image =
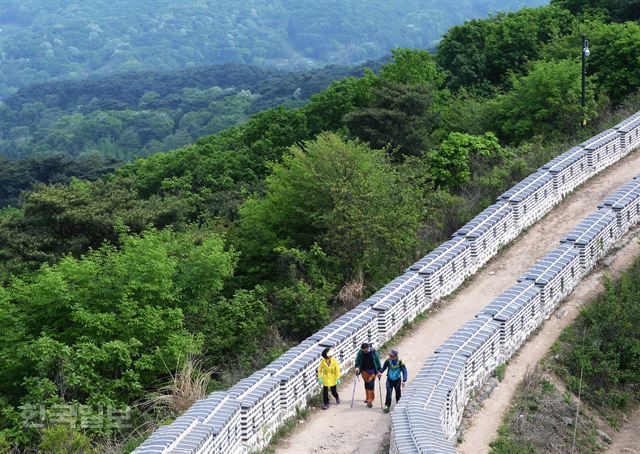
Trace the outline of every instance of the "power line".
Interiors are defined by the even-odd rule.
[[[579,388],[577,405],[575,421],[574,426],[574,431],[571,452],[571,454],[575,453],[574,452],[577,432],[578,424],[578,420],[581,398],[581,391],[582,387],[584,363],[581,359],[580,363],[581,363],[580,371]],[[582,344],[584,349],[586,330],[586,325],[583,329],[583,335]]]

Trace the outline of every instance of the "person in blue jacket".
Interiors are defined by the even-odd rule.
[[[401,397],[401,390],[405,385],[408,378],[408,372],[406,367],[402,361],[398,357],[398,351],[393,349],[389,352],[389,358],[384,363],[382,368],[378,374],[380,378],[386,369],[387,370],[386,393],[384,412],[389,412],[391,404],[392,394],[393,390],[395,389],[397,403]]]

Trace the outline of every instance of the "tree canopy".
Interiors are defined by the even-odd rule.
[[[24,430],[19,405],[132,407],[134,427],[152,427],[175,416],[198,395],[183,398],[179,383],[201,383],[200,395],[233,384],[356,304],[443,241],[513,184],[564,150],[640,109],[634,24],[621,24],[595,14],[584,20],[581,31],[570,11],[553,6],[475,20],[451,31],[435,54],[423,49],[399,48],[376,70],[335,68],[294,74],[262,69],[242,75],[238,66],[188,71],[180,74],[132,76],[128,88],[125,77],[89,81],[85,97],[80,84],[67,82],[24,90],[0,103],[0,116],[13,126],[1,138],[27,148],[47,140],[69,154],[38,153],[0,161],[0,196],[16,206],[0,209],[0,322],[8,328],[0,340],[0,450],[19,449],[65,451],[116,444],[124,452],[137,445],[133,432],[91,431],[58,426],[48,413],[42,430]],[[593,41],[588,70],[588,109],[580,109],[580,33],[584,30]],[[131,160],[122,166],[108,158],[120,147],[162,149],[155,141],[166,132],[161,145],[177,149]],[[468,53],[463,30],[477,34],[480,53]],[[137,405],[157,399],[163,390],[176,391],[165,400],[174,406]],[[87,153],[85,139],[95,132],[102,151]],[[452,70],[467,60],[482,70],[477,75]],[[218,126],[224,130],[195,139],[198,134]],[[277,100],[285,105],[260,109]],[[240,124],[232,112],[244,112]],[[578,128],[584,115],[588,127]]]
[[[373,4],[366,0],[352,0],[347,3],[331,0],[255,0],[243,2],[227,2],[216,0],[140,0],[133,4],[126,0],[101,1],[59,0],[5,0],[0,15],[0,47],[0,99],[28,85],[62,79],[75,79],[133,71],[156,70],[167,71],[227,62],[290,68],[305,68],[329,64],[352,64],[382,57],[394,46],[431,48],[449,26],[499,10],[517,9],[523,5],[536,6],[544,4],[545,0],[508,0],[458,1],[454,12],[446,0],[390,0]]]

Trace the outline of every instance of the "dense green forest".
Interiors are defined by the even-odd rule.
[[[34,154],[60,152],[75,156],[85,153],[95,153],[103,157],[124,160],[157,152],[167,151],[192,142],[199,137],[215,133],[246,120],[253,113],[280,105],[291,107],[300,106],[313,94],[325,88],[334,80],[363,74],[363,68],[329,66],[321,69],[298,72],[263,69],[246,65],[227,64],[169,73],[136,73],[119,75],[97,80],[56,82],[31,86],[0,102],[0,121],[4,126],[0,134],[0,155],[18,159]],[[377,68],[380,64],[372,62],[367,67]]]
[[[419,49],[394,49],[393,59],[374,72],[335,81],[299,108],[276,107],[254,114],[247,121],[168,152],[137,159],[93,181],[74,179],[68,184],[39,185],[22,195],[19,206],[0,210],[0,314],[7,329],[0,342],[0,446],[56,452],[87,452],[90,445],[130,450],[157,424],[174,417],[200,394],[181,395],[170,383],[208,383],[202,391],[228,386],[327,323],[332,317],[351,307],[446,238],[505,189],[580,140],[640,109],[640,25],[606,10],[583,10],[580,23],[565,1],[549,6],[472,21],[449,29],[434,54]],[[73,426],[87,406],[122,409],[130,406],[129,428],[117,429],[108,418],[91,427]],[[591,39],[587,108],[579,107],[581,34]],[[31,415],[43,427],[23,428],[24,411],[44,405],[42,414]],[[474,34],[482,45],[470,51],[467,38]],[[63,422],[53,409],[71,409]],[[469,65],[477,69],[470,73],[460,72]],[[590,127],[579,128],[583,115]]]
[[[457,0],[455,9],[446,0],[389,0],[383,1],[351,0],[347,2],[336,0],[247,0],[242,2],[218,0],[139,0],[135,2],[124,0],[3,0],[0,10],[0,99],[23,87],[56,79],[82,79],[88,76],[150,70],[173,70],[229,62],[294,69],[331,64],[352,64],[382,57],[393,47],[432,47],[448,28],[467,19],[486,16],[489,12],[513,10],[523,6],[537,6],[548,3],[544,0]]]
[[[363,67],[344,67],[334,66],[297,72],[262,68],[238,64],[226,64],[167,73],[150,72],[117,75],[95,80],[54,82],[26,87],[0,103],[0,183],[0,208],[17,202],[20,191],[30,188],[33,183],[68,182],[70,178],[92,179],[121,162],[137,157],[170,150],[193,142],[197,138],[215,133],[246,120],[251,114],[278,105],[292,107],[304,105],[311,95],[325,88],[334,80],[363,74]],[[367,67],[377,70],[381,62],[368,62]]]

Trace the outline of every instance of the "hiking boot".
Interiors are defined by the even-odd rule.
[[[372,408],[373,404],[369,402],[367,402],[367,406],[368,408]]]
[[[389,406],[385,406],[383,410],[384,413],[389,413],[390,409],[390,407]]]
[[[323,410],[327,410],[329,408],[329,404],[323,404],[322,409]]]
[[[369,402],[365,399],[364,402],[366,404]]]
[[[336,404],[340,404],[340,402],[341,402],[339,397],[336,397],[335,400],[336,400]]]

